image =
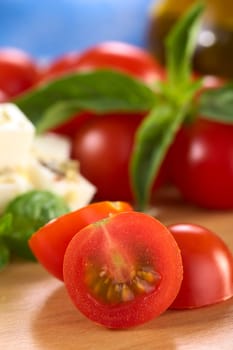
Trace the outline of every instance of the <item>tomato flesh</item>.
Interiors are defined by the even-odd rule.
[[[170,308],[182,309],[189,308],[196,308],[216,303],[233,297],[233,256],[224,242],[216,235],[207,229],[199,225],[193,224],[174,224],[167,227],[175,239],[181,251],[184,271],[184,275],[180,290],[175,300]]]
[[[64,215],[48,223],[33,234],[29,241],[29,245],[33,253],[39,262],[53,275],[63,281],[63,262],[65,251],[72,237],[81,229],[87,225],[101,219],[107,217],[112,214],[124,211],[129,211],[134,209],[126,202],[110,202],[107,201],[101,202],[94,203],[82,208]]]
[[[93,321],[110,328],[127,328],[144,323],[154,318],[166,310],[173,301],[179,290],[182,278],[182,264],[180,252],[174,239],[164,225],[149,215],[132,211],[132,212],[119,213],[90,225],[79,231],[70,242],[65,253],[63,269],[65,285],[70,296],[77,308],[87,317]]]

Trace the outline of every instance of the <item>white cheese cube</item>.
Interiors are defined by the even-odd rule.
[[[27,162],[30,152],[35,132],[35,129],[33,125],[21,111],[17,106],[11,103],[2,103],[0,106],[0,170],[9,167],[13,167],[25,164]]]
[[[26,176],[18,171],[8,170],[6,171],[2,171],[0,174],[0,214],[2,214],[9,202],[14,199],[14,198],[20,194],[30,190],[32,187]]]
[[[49,160],[60,161],[64,161],[69,159],[70,158],[71,148],[71,141],[66,137],[58,135],[54,133],[47,133],[45,134],[36,136],[33,143],[32,148],[32,152],[34,156],[40,160],[44,160],[51,161]]]
[[[31,182],[36,189],[49,190],[61,196],[69,206],[71,210],[75,210],[80,208],[86,205],[91,201],[93,197],[96,192],[96,188],[78,172],[78,169],[74,171],[74,168],[69,169],[69,165],[67,170],[63,172],[63,164],[61,163],[51,164],[53,163],[40,162],[34,159],[32,159],[28,166],[28,174]],[[70,162],[71,164],[74,162]]]

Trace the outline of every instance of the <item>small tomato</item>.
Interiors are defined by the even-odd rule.
[[[163,224],[149,215],[132,211],[130,212],[117,214],[87,226],[74,236],[70,242],[65,253],[63,269],[65,286],[75,306],[87,317],[93,321],[110,328],[126,328],[142,324],[158,316],[168,308],[175,298],[179,290],[182,279],[182,264],[180,252],[174,238]]]
[[[64,215],[63,215],[56,219],[51,221],[33,234],[29,241],[29,245],[33,253],[40,263],[53,275],[63,281],[63,260],[66,248],[74,235],[81,229],[87,225],[101,219],[109,216],[109,215],[123,211],[129,211],[134,209],[126,202],[109,202],[104,202],[94,203],[82,208]]]
[[[184,275],[180,290],[175,300],[171,306],[171,308],[181,309],[186,308],[196,308],[216,303],[233,297],[233,256],[224,242],[216,235],[207,229],[199,225],[193,224],[174,224],[167,227],[176,241],[181,251],[184,271]]]

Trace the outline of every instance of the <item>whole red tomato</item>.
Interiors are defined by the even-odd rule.
[[[0,89],[4,92],[10,97],[16,96],[17,95],[32,87],[35,83],[37,78],[37,66],[35,61],[25,52],[21,50],[12,48],[2,48],[0,51]]]
[[[72,157],[80,162],[80,170],[83,175],[97,187],[97,193],[96,198],[99,200],[124,200],[131,201],[133,197],[130,181],[129,168],[129,163],[133,148],[135,133],[145,115],[139,114],[109,114],[102,116],[94,116],[87,121],[78,129],[73,141]],[[163,181],[164,175],[162,170],[156,181],[154,188],[160,186]]]
[[[113,214],[125,211],[129,211],[134,209],[126,202],[113,202],[105,201],[91,204],[82,208],[64,215],[52,221],[45,225],[32,235],[29,241],[30,248],[37,259],[50,273],[59,279],[63,281],[63,261],[66,248],[73,237],[80,229],[96,221],[107,217]]]
[[[168,228],[174,237],[181,251],[184,272],[182,284],[178,294],[171,307],[179,309],[188,308],[195,308],[213,304],[233,297],[233,256],[224,242],[216,235],[204,227],[194,224],[189,224],[181,223],[168,226]]]
[[[181,284],[183,272],[181,256],[176,242],[164,225],[152,217],[143,213],[131,211],[114,215],[87,226],[78,232],[70,242],[65,252],[63,268],[65,286],[76,307],[87,317],[95,322],[110,328],[127,328],[144,323],[158,316],[168,308],[176,297]]]
[[[183,197],[187,200],[202,207],[217,209],[233,209],[233,125],[198,118],[193,124],[183,126],[169,152],[170,174],[172,181],[179,190]]]

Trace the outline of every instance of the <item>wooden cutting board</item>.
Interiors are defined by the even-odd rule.
[[[186,349],[191,350],[233,350],[233,299],[208,307],[187,311],[168,311],[154,320],[142,326],[127,330],[108,330],[91,322],[79,313],[72,304],[62,283],[49,275],[38,263],[22,262],[14,262],[0,273],[0,349],[7,350],[110,350],[131,350],[171,350],[175,349],[180,350]],[[199,209],[183,203],[175,197],[170,196],[162,200],[159,200],[156,209],[157,217],[166,224],[177,222],[191,222],[204,225],[221,236],[233,253],[233,212],[208,211]]]

